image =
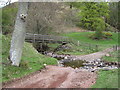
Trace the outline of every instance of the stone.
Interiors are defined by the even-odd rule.
[[[97,64],[100,63],[96,61],[95,63]]]
[[[104,55],[108,57],[111,55],[109,54]]]
[[[80,51],[82,52],[84,50],[81,49]]]
[[[74,68],[77,69],[79,68]]]
[[[68,59],[67,55],[66,57],[65,55],[64,59]]]
[[[101,61],[101,59],[97,59],[97,61]]]
[[[108,68],[104,68],[103,70],[107,71],[111,69]]]

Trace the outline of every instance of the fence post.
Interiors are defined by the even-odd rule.
[[[89,44],[89,49],[91,49],[91,44]]]
[[[79,40],[77,44],[79,47],[80,43]]]
[[[117,51],[117,46],[116,44],[115,50]]]
[[[40,48],[42,51],[42,43],[40,43]]]
[[[33,45],[35,42],[35,34],[33,34]]]
[[[116,51],[117,51],[118,48],[117,45],[113,45],[113,50]]]
[[[113,44],[113,52],[115,50],[115,46]]]
[[[96,45],[96,51],[98,51],[98,45]]]

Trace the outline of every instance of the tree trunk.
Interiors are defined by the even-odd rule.
[[[27,15],[26,17],[28,10],[28,2],[19,2],[19,6],[16,20],[15,24],[15,28],[13,33],[11,42],[10,55],[10,60],[12,61],[12,65],[19,66],[19,65],[21,58],[22,52],[22,48],[24,44],[25,37],[26,31],[26,19]]]

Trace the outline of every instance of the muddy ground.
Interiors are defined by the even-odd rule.
[[[95,72],[81,71],[83,70],[74,69],[70,67],[65,67],[53,66],[49,65],[45,67],[47,68],[40,71],[35,72],[37,73],[32,74],[27,77],[16,80],[12,81],[14,82],[6,83],[4,86],[3,84],[3,88],[87,88],[91,87],[95,83],[97,76]]]

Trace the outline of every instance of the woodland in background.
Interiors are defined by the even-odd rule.
[[[32,33],[50,34],[57,33],[55,32],[60,33],[68,31],[70,32],[72,31],[67,28],[70,27],[80,27],[84,28],[88,30],[94,30],[92,31],[96,30],[96,28],[94,29],[92,28],[94,27],[92,23],[95,20],[100,20],[102,24],[102,20],[96,18],[96,16],[93,11],[93,15],[92,18],[86,17],[85,13],[79,13],[86,8],[87,9],[83,4],[83,2],[77,3],[59,3],[51,2],[47,3],[41,2],[43,3],[29,3],[29,7],[27,25],[27,32]],[[91,4],[95,4],[96,3],[84,3],[87,5],[89,4],[94,11],[100,8],[100,13],[102,14],[102,12],[106,15],[100,15],[103,16],[105,19],[105,31],[112,31],[114,32],[119,30],[120,23],[118,19],[120,11],[119,10],[120,3],[118,2],[110,2],[108,6],[108,3],[102,3],[100,7],[99,8]],[[7,6],[2,9],[2,30],[3,34],[8,34],[12,33],[12,32],[14,28],[14,22],[15,22],[18,5],[18,3],[14,3]],[[87,21],[89,23],[84,23]],[[97,6],[98,4],[98,3],[96,4]],[[89,12],[89,10],[86,11]],[[102,7],[104,8],[101,8]]]
[[[108,48],[112,48],[117,50],[118,42],[118,37],[119,32],[118,31],[120,28],[119,15],[120,3],[115,3],[113,2],[109,3],[101,2],[103,3],[93,2],[89,3],[85,2],[77,3],[56,3],[50,2],[52,3],[29,3],[29,7],[28,7],[28,2],[25,6],[27,6],[27,10],[29,8],[28,15],[28,16],[27,20],[20,19],[21,12],[26,15],[26,12],[21,11],[19,10],[23,10],[27,11],[26,9],[22,3],[20,6],[20,8],[18,8],[18,3],[11,4],[3,8],[2,9],[2,32],[3,30],[2,39],[2,45],[1,47],[3,48],[2,53],[2,65],[3,73],[2,71],[3,78],[2,76],[3,82],[5,82],[11,80],[15,78],[18,78],[39,70],[39,71],[44,68],[46,68],[44,64],[49,65],[57,65],[57,59],[49,57],[45,55],[41,55],[42,52],[42,54],[46,54],[49,52],[54,52],[55,54],[66,55],[85,55],[93,53],[104,50]],[[68,43],[65,45],[61,43],[62,44],[54,43],[44,43],[46,42],[39,43],[35,42],[31,43],[24,42],[23,38],[25,35],[25,27],[23,26],[27,26],[27,31],[27,33],[44,34],[55,34],[52,36],[58,36],[58,34],[62,37],[67,37],[75,42],[77,41],[76,46],[72,43]],[[103,71],[103,77],[100,77],[100,83],[101,87],[109,88],[114,86],[119,87],[117,86],[118,74],[116,69],[116,72],[112,71],[106,71],[108,72]],[[23,51],[20,63],[20,67],[15,67],[11,65],[10,56],[11,45],[14,50],[13,52],[17,50],[18,50],[19,54],[16,55],[20,57],[21,53],[20,50],[22,50],[21,46],[24,44]],[[108,59],[113,58],[111,61],[117,60],[118,58],[118,52],[114,52],[116,53],[115,55],[113,51],[113,55],[109,53],[110,57],[106,56]],[[85,31],[83,32],[75,32],[75,29],[82,29]],[[15,21],[23,21],[21,26],[21,22],[16,24]],[[13,32],[13,30],[20,31],[16,33]],[[61,50],[60,46],[64,46]],[[11,36],[13,33],[12,39],[11,41]],[[101,86],[101,82],[106,82],[102,84]],[[18,58],[17,57],[16,61],[20,59]],[[17,14],[17,10],[20,13]],[[26,25],[25,21],[27,21],[27,25]],[[99,84],[95,86],[99,87]],[[20,32],[22,32],[23,31],[22,35]],[[16,20],[16,16],[18,17]],[[118,32],[118,33],[114,33],[114,32]],[[15,52],[14,57],[16,53],[17,52]],[[90,61],[91,57],[89,57]],[[13,28],[16,27],[15,29]],[[101,73],[100,76],[102,75]]]

